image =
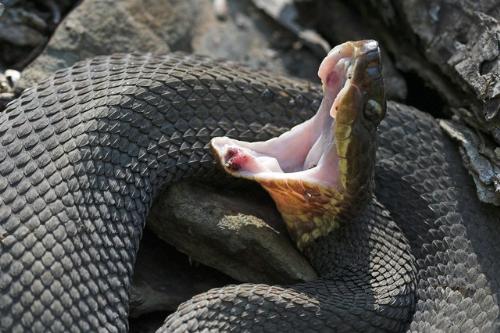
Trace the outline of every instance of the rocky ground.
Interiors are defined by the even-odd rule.
[[[355,1],[339,0],[144,0],[46,0],[42,1],[2,0],[0,9],[0,110],[25,88],[55,71],[88,57],[119,52],[192,52],[230,59],[250,66],[318,82],[316,74],[319,63],[331,46],[346,40],[372,38],[380,40],[384,55],[384,74],[388,98],[412,105],[441,119],[442,128],[454,139],[477,186],[479,199],[500,206],[500,26],[500,5],[494,0]],[[243,281],[284,283],[314,278],[315,273],[290,243],[269,200],[260,192],[261,201],[248,203],[248,196],[235,189],[221,190],[198,184],[179,184],[165,192],[154,208],[148,225],[155,233],[147,231],[139,255],[131,304],[131,331],[148,332],[182,301],[199,292],[231,282]],[[200,222],[199,210],[210,211],[209,221]],[[196,239],[196,249],[189,245],[191,240]],[[167,247],[159,238],[174,245]]]

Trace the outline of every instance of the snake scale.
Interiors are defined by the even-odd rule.
[[[135,259],[148,210],[160,189],[178,180],[218,174],[207,145],[212,137],[225,135],[244,140],[266,140],[311,117],[320,102],[322,92],[315,85],[199,56],[172,54],[163,56],[141,55],[116,55],[83,61],[26,91],[0,114],[0,332],[122,332],[128,330],[128,295]],[[432,117],[408,106],[388,102],[387,115],[379,126],[375,194],[367,209],[331,234],[318,240],[305,252],[321,278],[288,287],[246,284],[217,288],[185,302],[168,318],[160,331],[293,331],[302,332],[336,331],[340,332],[399,331],[487,332],[499,330],[500,222],[496,209],[479,203],[454,145],[445,137]]]

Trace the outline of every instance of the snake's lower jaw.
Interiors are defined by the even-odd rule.
[[[311,241],[330,232],[337,225],[336,218],[355,199],[360,187],[372,177],[374,153],[375,130],[380,118],[377,113],[372,112],[368,113],[365,105],[376,102],[383,106],[383,101],[378,99],[378,94],[383,87],[379,76],[372,75],[374,70],[380,71],[380,57],[377,43],[373,41],[347,42],[334,48],[323,61],[318,73],[323,83],[324,97],[318,112],[310,119],[275,138],[262,142],[245,142],[223,137],[211,139],[211,147],[216,159],[226,172],[234,176],[257,181],[270,193],[287,226],[289,233],[300,249],[304,248]],[[370,162],[363,166],[359,164],[366,161]]]
[[[216,159],[226,172],[236,177],[257,181],[272,197],[287,227],[289,234],[300,250],[304,249],[309,242],[321,236],[329,233],[336,225],[332,214],[337,209],[336,204],[341,194],[337,189],[336,172],[332,170],[331,174],[327,175],[326,169],[333,169],[327,167],[317,168],[316,174],[324,173],[323,178],[331,178],[323,183],[317,178],[313,178],[315,172],[309,172],[309,177],[307,174],[308,170],[289,173],[283,172],[278,161],[274,156],[260,155],[247,147],[252,143],[238,141],[225,137],[212,139],[211,146]]]
[[[329,112],[334,100],[326,98],[323,102],[318,112],[314,117],[276,138],[263,142],[244,142],[225,137],[214,138],[211,142],[211,147],[216,160],[225,171],[233,176],[256,181],[269,192],[282,216],[291,237],[300,249],[304,248],[310,241],[328,233],[334,226],[333,219],[326,218],[332,211],[338,198],[340,186],[339,163],[336,151],[335,143],[332,137],[332,128],[334,121]]]

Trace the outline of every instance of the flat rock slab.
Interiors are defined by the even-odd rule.
[[[315,279],[317,275],[308,262],[296,249],[289,238],[279,215],[274,207],[270,198],[263,196],[263,191],[247,190],[244,194],[234,191],[217,192],[208,187],[186,183],[180,183],[171,187],[161,196],[152,209],[148,221],[148,225],[158,237],[171,244],[194,260],[216,269],[241,282],[266,283],[290,283]]]

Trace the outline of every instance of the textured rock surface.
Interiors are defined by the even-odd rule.
[[[316,274],[304,257],[296,250],[289,239],[278,214],[267,197],[257,199],[261,191],[256,192],[248,190],[246,194],[231,191],[221,194],[200,185],[182,183],[172,186],[159,200],[150,213],[148,224],[155,234],[195,260],[215,268],[240,281],[247,282],[287,283],[314,279]]]
[[[7,103],[11,101],[16,95],[14,91],[10,77],[9,71],[23,69],[28,63],[32,61],[43,48],[56,26],[62,18],[74,4],[77,0],[57,0],[37,2],[26,0],[5,0],[0,2],[0,111],[4,109]]]
[[[163,311],[173,312],[180,303],[185,301],[195,295],[213,288],[224,286],[235,281],[215,270],[191,261],[188,257],[180,253],[154,236],[150,231],[146,230],[142,239],[135,267],[132,289],[130,295],[130,317],[136,317],[150,312]]]
[[[192,0],[182,1],[170,0],[166,1],[158,0],[129,0],[125,1],[103,0],[85,0],[67,16],[65,20],[58,27],[46,49],[23,73],[23,78],[19,84],[19,88],[25,88],[58,69],[67,67],[79,60],[98,55],[105,55],[120,52],[143,52],[164,53],[173,48],[177,49],[186,48],[190,39],[189,34],[194,21],[197,16],[197,12]]]
[[[493,150],[490,148],[494,145],[490,142],[485,142],[483,138],[468,127],[459,122],[453,121],[441,120],[440,124],[444,131],[447,133],[460,144],[460,152],[464,162],[469,172],[472,176],[474,180],[480,200],[484,202],[500,205],[500,196],[495,192],[500,192],[500,163],[495,164],[490,161],[500,160],[500,147]]]
[[[317,75],[317,69],[322,57],[317,55],[309,48],[304,46],[298,37],[284,28],[251,5],[249,1],[239,0],[227,1],[224,19],[218,19],[217,7],[212,6],[211,2],[198,2],[203,14],[198,21],[193,33],[192,50],[197,53],[234,60],[257,69],[269,69],[276,73],[286,73],[290,75],[305,78],[319,82]]]
[[[252,0],[253,4],[272,18],[293,33],[304,43],[320,57],[324,58],[331,48],[331,45],[319,34],[315,30],[302,26],[299,20],[300,15],[298,10],[294,3],[294,0]]]
[[[491,131],[500,144],[500,118],[496,117],[499,111],[500,99],[499,55],[500,31],[498,2],[493,0],[462,0],[456,1],[446,0],[404,1],[373,0],[358,2],[366,17],[375,18],[378,22],[392,52],[399,54],[398,65],[409,70],[414,70],[443,95],[451,106],[469,108],[481,123],[483,128]]]
[[[77,61],[94,56],[123,52],[140,52],[165,53],[169,51],[186,51],[225,58],[245,63],[254,68],[268,68],[274,71],[317,80],[316,73],[320,59],[309,51],[295,46],[293,35],[281,29],[244,1],[232,1],[228,5],[226,20],[219,20],[210,0],[190,0],[186,1],[170,0],[150,0],[146,1],[134,0],[119,1],[107,0],[85,0],[67,16],[57,29],[44,51],[24,72],[18,88],[23,89],[58,69],[70,66]]]
[[[472,169],[468,159],[464,159],[464,164],[472,174],[476,173],[479,177],[475,178],[478,194],[482,199],[491,198],[485,202],[500,204],[500,187],[493,182],[484,182],[493,173],[499,178],[500,159],[497,154],[487,154],[486,151],[498,151],[500,146],[500,8],[496,0],[438,0],[412,1],[378,0],[363,1],[357,0],[357,4],[366,19],[372,22],[377,28],[377,32],[397,60],[397,66],[402,69],[419,75],[445,99],[448,113],[455,115],[456,121],[464,123],[477,129],[478,143],[474,148],[492,166],[479,169]],[[481,194],[491,193],[487,196]]]
[[[47,38],[43,32],[47,29],[47,25],[43,19],[39,18],[25,9],[17,7],[9,6],[0,20],[0,42],[7,43],[18,46],[25,47],[27,46],[32,47],[36,47],[46,42]]]
[[[77,0],[62,0],[40,1],[18,0],[5,0],[0,3],[0,66],[17,69],[21,69],[29,63],[39,53],[57,25],[68,11],[74,6]]]

